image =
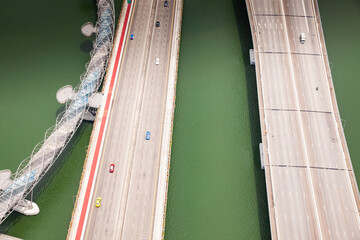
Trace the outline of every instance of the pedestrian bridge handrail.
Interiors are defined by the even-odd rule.
[[[93,44],[93,49],[90,54],[91,58],[86,65],[86,70],[80,77],[80,83],[74,90],[76,94],[73,99],[66,104],[66,110],[58,115],[56,119],[56,124],[48,129],[44,136],[44,140],[38,143],[34,148],[30,156],[21,162],[16,172],[12,174],[10,180],[7,184],[1,182],[0,197],[0,224],[7,218],[18,204],[22,200],[28,195],[50,168],[64,149],[74,134],[81,123],[85,112],[89,107],[89,100],[93,94],[97,92],[105,73],[111,52],[114,33],[115,20],[114,15],[114,7],[113,0],[97,0],[98,12],[98,19],[96,25],[96,39]]]

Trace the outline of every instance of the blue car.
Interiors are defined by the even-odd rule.
[[[150,132],[148,130],[146,133],[146,140],[150,140]]]
[[[134,38],[134,34],[131,34],[130,36],[130,40],[133,40]]]

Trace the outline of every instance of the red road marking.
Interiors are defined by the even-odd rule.
[[[86,215],[89,198],[91,190],[93,184],[94,176],[98,160],[100,149],[101,144],[103,137],[105,125],[108,116],[108,111],[112,94],[113,88],[118,67],[122,47],[124,40],[126,30],[126,26],[129,18],[130,8],[131,10],[131,4],[128,4],[122,31],[114,66],[111,79],[110,84],[109,92],[107,97],[103,116],[101,122],[99,135],[97,140],[95,152],[93,162],[91,168],[90,175],[88,183],[86,190],[85,197],[81,213],[78,227],[75,239],[80,240],[84,224],[85,217]]]

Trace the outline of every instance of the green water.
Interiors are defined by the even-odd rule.
[[[176,103],[168,204],[167,209],[165,239],[269,239],[270,235],[264,174],[260,169],[258,146],[260,135],[255,72],[253,67],[249,66],[248,50],[252,44],[244,0],[225,0],[221,1],[209,0],[185,0],[184,7],[179,72]],[[94,0],[44,0],[24,1],[0,0],[0,44],[0,100],[2,104],[0,123],[0,168],[15,171],[20,162],[30,154],[33,148],[42,138],[47,128],[53,125],[57,114],[63,108],[56,102],[55,92],[65,84],[77,85],[85,64],[89,59],[88,53],[90,44],[87,38],[81,35],[80,26],[87,21],[96,21],[96,8]],[[355,104],[359,102],[360,50],[360,30],[346,26],[356,26],[360,21],[360,2],[356,0],[320,0],[321,13],[330,61],[333,65],[332,71],[341,117],[346,120],[345,131],[355,171],[360,181],[360,128],[358,122],[360,110]],[[62,156],[35,191],[34,197],[41,210],[39,216],[29,217],[14,213],[0,227],[1,232],[25,239],[64,239],[66,236],[89,139],[92,128],[92,124],[83,124]],[[118,14],[122,1],[116,1]]]
[[[57,89],[66,84],[78,85],[79,77],[84,70],[84,64],[89,58],[89,54],[81,49],[87,39],[81,35],[80,26],[86,21],[96,19],[96,9],[93,1],[67,1],[51,0],[21,1],[1,0],[0,17],[1,26],[0,35],[1,47],[0,70],[0,100],[2,107],[0,130],[1,135],[0,142],[0,169],[7,168],[15,171],[20,161],[29,156],[35,144],[42,140],[45,131],[55,123],[55,118],[61,107],[57,102],[55,96]]]
[[[92,124],[83,124],[75,135],[74,140],[70,142],[71,146],[67,148],[65,152],[59,160],[55,164],[51,170],[38,185],[35,190],[35,200],[40,208],[40,213],[36,216],[28,217],[14,212],[3,224],[7,227],[11,227],[7,234],[25,239],[65,239],[69,225],[80,178],[83,166],[84,159],[86,154],[85,147],[88,143],[92,128]]]
[[[259,239],[264,236],[269,236],[269,225],[264,174],[260,169],[258,146],[260,137],[255,69],[249,65],[248,52],[252,45],[250,30],[244,1],[225,0],[221,2],[213,0],[185,0],[183,16],[176,104],[173,139],[166,224],[165,239]]]
[[[88,49],[89,42],[87,38],[81,35],[80,28],[84,22],[96,20],[96,7],[93,1],[61,1],[57,0],[15,1],[1,1],[0,20],[2,28],[0,32],[1,49],[0,94],[0,101],[2,105],[2,112],[0,122],[0,169],[10,169],[14,172],[21,161],[30,155],[34,146],[43,139],[45,131],[55,123],[56,115],[62,110],[62,106],[56,102],[55,94],[60,87],[67,84],[75,85],[79,84],[79,76],[84,70],[84,65],[89,58]],[[68,148],[54,169],[45,177],[47,181],[42,181],[34,193],[34,198],[40,209],[40,215],[33,217],[28,217],[15,213],[0,226],[2,231],[8,230],[7,234],[26,239],[65,239],[73,207],[73,200],[77,190],[85,154],[85,147],[88,143],[92,125],[84,124],[81,128],[82,134],[76,138],[75,144]]]

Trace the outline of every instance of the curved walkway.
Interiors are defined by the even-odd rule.
[[[71,102],[67,104],[66,110],[58,115],[55,125],[47,130],[44,137],[44,140],[37,144],[33,150],[31,156],[24,160],[20,165],[15,173],[10,177],[11,182],[7,180],[0,183],[1,188],[0,201],[0,224],[11,214],[14,209],[31,191],[46,173],[64,149],[79,126],[83,119],[84,114],[88,108],[88,104],[93,94],[97,92],[106,69],[112,46],[114,27],[114,8],[112,0],[98,0],[99,17],[97,22],[98,30],[96,35],[96,39],[93,45],[94,49],[90,54],[91,59],[87,66],[85,73],[81,76],[81,84],[75,88],[76,95]]]

